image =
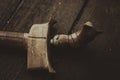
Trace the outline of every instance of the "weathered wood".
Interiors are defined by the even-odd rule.
[[[8,0],[1,1],[3,0],[1,0],[0,5],[0,27],[1,25],[0,29],[2,30],[6,30],[5,27],[5,25],[7,25],[12,17],[16,14],[17,10],[17,9],[21,3],[21,0],[12,0],[14,1]]]
[[[85,1],[80,0],[74,0],[76,1],[70,0],[65,0],[67,1],[62,0],[58,1],[58,0],[45,1],[39,0],[40,1],[34,0],[35,1],[31,0],[25,0],[27,1],[22,0],[20,5],[18,9],[17,10],[16,14],[10,19],[9,23],[5,26],[4,25],[5,30],[12,31],[24,32],[28,32],[30,28],[32,25],[33,24],[46,22],[51,18],[49,17],[54,17],[57,22],[58,22],[55,27],[55,28],[60,29],[56,32],[59,33],[68,33],[69,30],[72,25],[72,24],[74,21],[74,20],[77,16],[79,12],[79,9],[80,11],[84,2]]]
[[[87,48],[81,50],[76,50],[76,52],[71,52],[69,51],[65,53],[62,52],[65,50],[62,50],[56,53],[62,53],[65,55],[59,55],[59,58],[58,55],[55,56],[58,62],[56,65],[57,65],[57,72],[58,70],[57,79],[60,80],[64,80],[68,79],[71,80],[76,79],[89,80],[87,79],[94,80],[99,80],[104,79],[102,80],[109,79],[111,80],[115,78],[117,79],[119,78],[118,74],[120,70],[119,65],[118,65],[120,61],[119,58],[120,57],[119,54],[120,50],[118,49],[120,40],[119,39],[119,34],[120,30],[119,18],[118,16],[120,12],[119,11],[120,8],[119,7],[120,2],[116,0],[115,1],[109,0],[103,1],[93,0],[89,0],[89,2],[86,7],[77,25],[73,28],[73,32],[77,31],[83,26],[84,22],[88,21],[92,21],[95,26],[96,29],[104,31],[103,32],[103,34],[98,37],[92,43],[91,42]],[[64,70],[59,69],[61,68],[62,66]],[[75,54],[74,56],[72,55]],[[70,76],[71,75],[73,76]]]
[[[68,68],[70,69],[74,69],[71,71],[67,70],[63,72],[61,71],[59,71],[62,76],[67,75],[67,74],[72,75],[74,76],[72,77],[68,76],[64,77],[59,77],[58,79],[63,80],[68,79],[73,80],[74,78],[79,79],[88,80],[99,80],[103,79],[104,80],[108,79],[111,80],[116,79],[120,79],[118,74],[119,74],[120,69],[120,65],[118,65],[120,62],[120,49],[119,51],[120,44],[119,46],[120,40],[120,36],[119,38],[120,30],[120,25],[119,21],[120,15],[119,17],[120,11],[120,5],[119,7],[120,1],[118,0],[107,0],[103,1],[95,0],[89,0],[89,2],[86,7],[78,23],[74,29],[72,30],[73,32],[77,31],[83,26],[84,22],[89,21],[93,22],[94,27],[98,30],[102,30],[103,31],[102,35],[98,36],[94,41],[90,43],[88,47],[84,50],[76,53],[77,57],[74,56],[74,62],[73,60],[73,56],[69,58],[69,60],[64,63],[65,60],[68,60],[66,59],[60,61],[63,61],[63,63],[59,64],[58,67],[62,64],[63,68],[68,69],[67,67],[65,66],[70,66],[71,64],[71,68]],[[72,53],[75,54],[75,52],[71,52],[71,54],[72,56]],[[81,76],[85,76],[84,77],[80,77],[79,73]],[[70,61],[71,61],[71,63],[67,63]],[[73,74],[68,74],[70,73],[74,73]],[[77,55],[77,53],[80,54],[78,55]],[[78,67],[77,68],[77,69],[74,68]],[[83,56],[81,57],[79,56]],[[63,57],[61,58],[63,59]],[[70,55],[70,52],[69,53]],[[85,55],[82,55],[83,54]]]
[[[90,48],[82,49],[85,51],[81,52],[74,52],[68,53],[70,56],[67,55],[67,52],[63,53],[62,49],[60,53],[65,54],[63,55],[65,56],[57,55],[53,57],[56,57],[57,63],[54,64],[58,73],[56,74],[55,79],[58,80],[71,80],[75,79],[80,80],[80,79],[87,80],[106,80],[110,80],[119,79],[119,73],[120,69],[119,62],[120,64],[119,55],[120,57],[119,50],[119,43],[120,39],[119,38],[120,31],[119,16],[120,12],[119,11],[120,9],[119,4],[120,4],[119,0],[89,0],[89,2],[78,23],[77,27],[74,27],[73,32],[76,31],[81,28],[82,24],[87,21],[92,21],[96,28],[104,31],[103,34],[98,37],[95,41],[91,43],[92,45],[88,47]],[[72,21],[70,19],[74,20],[81,7],[78,7],[84,4],[83,3],[75,2],[75,0],[68,0],[70,1],[62,0],[32,0],[20,0],[22,1],[21,5],[17,10],[13,17],[10,11],[13,11],[19,0],[0,0],[0,11],[1,9],[0,14],[1,18],[0,19],[1,23],[0,24],[0,29],[2,30],[9,31],[28,32],[30,28],[33,23],[39,23],[46,22],[54,11],[54,7],[58,5],[57,1],[58,2],[62,2],[61,6],[57,9],[55,14],[58,21],[56,28],[58,33],[67,33],[68,29],[66,26],[67,24],[69,26]],[[53,78],[51,79],[49,75],[41,74],[32,74],[27,73],[26,68],[26,58],[25,51],[22,51],[15,48],[13,51],[8,49],[12,47],[10,47],[6,48],[6,46],[2,52],[1,50],[0,57],[0,79],[3,80],[25,80],[23,79],[30,80],[34,80],[32,79],[41,80],[49,80],[47,79],[53,80]],[[6,19],[8,15],[12,16],[11,20]],[[76,7],[71,6],[73,3]],[[11,2],[15,2],[15,4],[11,4]],[[64,29],[62,26],[59,25],[64,25]],[[69,14],[72,12],[71,16]],[[5,21],[5,26],[3,25],[4,23]],[[85,1],[83,0],[78,0],[81,1]],[[58,53],[54,53],[54,55],[56,54]],[[76,53],[76,55],[72,55],[75,54]],[[39,1],[38,3],[36,2]],[[8,21],[9,23],[6,22]],[[65,28],[65,32],[64,31]]]

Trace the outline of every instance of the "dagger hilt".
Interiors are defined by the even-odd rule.
[[[80,30],[76,32],[69,35],[63,34],[55,35],[50,41],[50,29],[54,22],[51,19],[50,22],[42,24],[34,24],[31,28],[29,32],[30,33],[24,33],[12,32],[8,32],[0,31],[0,42],[5,42],[3,43],[10,44],[8,43],[18,45],[26,47],[28,52],[27,61],[27,68],[30,69],[45,69],[52,73],[56,72],[55,71],[52,67],[49,61],[49,56],[48,58],[49,54],[50,44],[54,45],[55,46],[60,46],[62,45],[63,47],[67,45],[70,47],[82,46],[88,43],[93,40],[94,40],[94,39],[100,32],[95,30],[93,27],[92,23],[90,22],[85,23],[85,24],[82,29],[83,30]]]

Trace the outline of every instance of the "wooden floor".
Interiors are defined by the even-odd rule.
[[[76,51],[75,52],[71,51],[67,51],[63,50],[59,51],[52,49],[53,62],[52,62],[54,67],[55,67],[57,73],[55,74],[42,73],[38,71],[31,72],[27,71],[26,67],[27,63],[26,62],[27,54],[26,50],[19,48],[8,46],[1,46],[0,49],[0,80],[118,80],[120,79],[119,74],[120,76],[120,0],[0,0],[0,30],[2,31],[23,32],[29,32],[29,30],[32,24],[39,23],[37,24],[46,22],[52,17],[56,19],[57,23],[53,26],[56,30],[55,34],[56,33],[63,33],[67,34],[76,31],[81,28],[82,25],[87,21],[92,21],[95,26],[94,27],[98,30],[102,30],[103,34],[98,36],[96,39],[83,49],[75,49]]]

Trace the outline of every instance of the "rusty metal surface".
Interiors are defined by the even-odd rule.
[[[120,1],[118,0],[103,0],[105,1],[99,0],[89,0],[86,5],[85,10],[83,10],[82,14],[79,14],[83,4],[84,4],[85,0],[11,0],[0,0],[0,30],[6,31],[27,32],[28,32],[32,24],[36,23],[40,23],[48,21],[51,16],[55,17],[55,19],[59,22],[53,27],[55,27],[57,32],[55,33],[68,33],[69,30],[73,23],[75,19],[78,21],[72,31],[76,31],[81,28],[82,24],[88,20],[93,22],[95,26],[96,30],[97,29],[103,30],[103,34],[96,38],[96,40],[91,43],[86,47],[80,50],[81,49],[75,49],[76,51],[74,52],[70,50],[71,51],[60,50],[62,51],[56,50],[52,51],[54,62],[53,60],[54,66],[57,72],[54,76],[50,74],[44,73],[42,73],[38,71],[32,72],[28,72],[26,69],[27,64],[26,61],[26,50],[19,48],[8,46],[1,46],[0,49],[0,80],[34,80],[32,79],[39,80],[71,80],[75,80],[73,79],[80,80],[109,80],[107,79],[112,80],[119,79],[120,65],[119,66],[120,60],[120,49],[119,51],[120,44],[120,40],[119,36],[120,32],[120,25],[119,21],[120,9],[119,4],[120,6]],[[76,17],[80,17],[77,15],[81,15],[80,19],[76,19]]]

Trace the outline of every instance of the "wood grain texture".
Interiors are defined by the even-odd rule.
[[[1,25],[0,29],[3,30],[5,30],[5,27],[4,26],[8,24],[10,20],[17,11],[17,9],[19,6],[21,2],[21,0],[11,0],[13,1],[9,0],[5,0],[3,1],[1,0],[0,7],[0,27]]]
[[[85,76],[89,76],[87,77],[91,80],[99,80],[103,79],[103,80],[107,79],[111,80],[115,79],[119,79],[119,75],[120,67],[119,63],[120,61],[120,53],[119,55],[120,50],[118,48],[120,47],[119,43],[120,43],[119,33],[120,34],[120,26],[119,22],[120,16],[119,17],[120,12],[120,8],[119,7],[120,1],[116,0],[115,1],[109,0],[103,1],[93,0],[89,0],[89,2],[86,7],[85,11],[83,13],[81,18],[76,26],[73,31],[76,31],[81,28],[82,25],[83,27],[83,23],[87,21],[92,21],[94,26],[97,30],[100,30],[104,32],[96,38],[95,41],[91,42],[88,47],[84,50],[83,51],[84,54],[86,54],[82,60],[87,61],[82,65],[86,65],[88,66],[84,66],[88,69],[88,74],[85,73]],[[78,71],[80,72],[80,70],[75,70]],[[73,75],[75,76],[74,73]],[[83,69],[85,69],[84,67]]]
[[[112,80],[119,79],[120,65],[119,66],[120,60],[120,51],[119,49],[120,45],[120,40],[119,36],[120,32],[119,25],[120,27],[119,19],[120,9],[119,4],[120,6],[120,1],[118,0],[106,0],[102,1],[98,0],[89,0],[88,4],[86,5],[85,9],[80,18],[77,25],[73,28],[73,32],[78,30],[79,29],[80,29],[84,22],[88,21],[88,20],[92,21],[95,26],[96,29],[103,30],[103,34],[96,38],[97,39],[90,44],[90,45],[85,48],[71,51],[70,48],[67,52],[65,49],[60,50],[54,49],[53,54],[54,62],[53,62],[57,72],[58,73],[54,76],[50,74],[44,73],[41,74],[39,71],[32,72],[28,72],[26,69],[26,60],[27,56],[25,55],[26,51],[19,49],[18,49],[11,47],[1,47],[0,58],[0,79],[3,80],[34,80],[32,79],[39,80],[71,80],[102,80]],[[54,26],[57,30],[56,34],[57,33],[68,33],[70,27],[76,18],[80,10],[82,5],[85,0],[11,0],[0,0],[1,1],[0,6],[0,30],[11,31],[24,32],[28,32],[32,24],[36,23],[40,23],[48,21],[51,16],[55,17],[55,19],[59,22]],[[57,9],[55,8],[57,5]],[[14,12],[14,16],[12,15]],[[12,16],[11,18],[9,17]]]

